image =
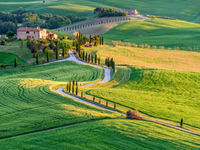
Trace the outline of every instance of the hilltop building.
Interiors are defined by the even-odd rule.
[[[36,28],[22,27],[18,29],[17,32],[17,39],[26,40],[30,38],[33,39],[37,40],[42,39],[57,39],[58,37],[57,35],[52,32],[47,32],[47,30],[46,29]]]
[[[140,15],[140,14],[136,9],[128,10],[122,10],[120,9],[116,11],[120,12],[121,11],[129,13],[128,14],[128,15],[135,16],[136,15]]]

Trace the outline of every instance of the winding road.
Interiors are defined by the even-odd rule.
[[[111,70],[108,68],[106,68],[104,67],[91,64],[78,60],[70,50],[69,53],[70,57],[66,59],[57,61],[56,62],[71,61],[75,62],[80,64],[93,66],[96,67],[103,69],[104,69],[104,79],[101,81],[96,83],[92,83],[84,85],[82,86],[90,86],[103,83],[107,82],[111,80]],[[115,110],[113,110],[99,106],[100,105],[96,105],[92,103],[88,102],[76,97],[68,94],[64,92],[64,88],[60,88],[56,90],[57,93],[63,96],[64,96],[74,99],[78,101],[94,107],[95,107],[109,111],[113,111]],[[200,133],[199,133],[189,130],[170,124],[166,123],[152,119],[144,119],[144,120],[152,122],[166,126],[183,131],[189,133],[194,134],[200,136]],[[125,113],[117,112],[119,113],[124,116],[126,116],[126,114]],[[54,63],[55,63],[55,62],[51,62]],[[116,112],[118,111],[115,111]]]

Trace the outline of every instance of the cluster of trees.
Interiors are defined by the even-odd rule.
[[[69,81],[67,84],[66,88],[67,92],[71,93],[78,96],[79,89],[78,85],[78,81],[72,80],[74,81]]]
[[[73,44],[71,45],[75,46],[76,51],[80,57],[81,50],[81,46],[84,46],[88,47],[93,46],[104,45],[104,38],[103,36],[95,35],[94,36],[90,35],[89,38],[85,36],[81,33],[80,32],[74,37],[73,42]],[[89,43],[89,45],[86,45],[86,43]]]
[[[39,64],[39,52],[41,49],[43,53],[46,57],[46,61],[49,62],[50,60],[50,50],[54,52],[55,53],[55,57],[57,61],[58,60],[61,49],[62,51],[62,57],[65,57],[66,54],[68,54],[68,52],[71,47],[71,45],[67,42],[64,40],[36,40],[28,39],[27,42],[27,46],[31,51],[33,54],[33,55],[36,59],[36,64]],[[22,48],[24,46],[24,42],[22,39],[21,44]]]
[[[114,73],[116,69],[115,68],[115,62],[113,58],[109,59],[111,58],[106,58],[105,60],[105,64],[107,67],[111,67],[113,70]]]
[[[100,57],[97,56],[97,54],[93,55],[89,54],[83,50],[79,53],[78,54],[79,58],[84,61],[86,62],[95,64],[100,65],[101,61]]]
[[[102,7],[94,9],[94,14],[98,14],[98,17],[107,17],[122,16],[127,16],[128,14],[128,13],[123,11],[119,11],[113,8],[100,8]]]
[[[38,14],[33,11],[29,10],[25,10],[24,8],[19,8],[18,10],[10,12],[0,12],[0,34],[5,34],[9,31],[16,33],[17,27],[19,25],[25,26],[28,27],[38,27],[52,29],[58,28],[64,25],[67,25],[72,23],[82,21],[87,19],[85,18],[81,18],[71,14],[64,16],[48,14]]]

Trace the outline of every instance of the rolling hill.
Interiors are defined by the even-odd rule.
[[[187,50],[189,48],[199,48],[200,50],[200,35],[199,37],[200,31],[200,24],[192,23],[180,20],[158,19],[147,19],[149,20],[138,22],[129,22],[121,24],[112,29],[105,34],[105,38],[106,38],[109,44],[112,40],[116,41],[120,41],[122,40],[128,42],[139,44],[148,44],[154,46],[164,46],[167,48],[169,47],[173,49],[176,46],[180,47],[178,48],[183,48]]]
[[[15,0],[0,0],[0,11],[6,11],[10,10],[11,11],[16,9],[20,7],[22,7],[33,10],[40,13],[49,13],[60,14],[62,15],[68,13],[76,14],[81,16],[92,17],[94,8],[99,7],[109,7],[129,9],[137,9],[143,14],[147,14],[159,16],[166,16],[173,17],[184,20],[198,22],[200,21],[198,10],[200,4],[198,0],[183,0],[185,1],[180,0],[176,0],[172,2],[171,0],[156,0],[152,1],[144,0],[146,1],[136,0],[126,0],[122,1],[114,0],[105,1],[97,0],[46,0],[46,3],[44,4],[39,0],[19,0],[21,1]]]

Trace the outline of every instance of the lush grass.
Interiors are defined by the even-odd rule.
[[[111,42],[112,40],[116,41],[120,41],[122,40],[128,42],[139,44],[146,44],[158,46],[163,46],[173,48],[176,46],[185,48],[186,49],[190,48],[194,48],[196,47],[200,49],[200,35],[199,37],[200,31],[200,24],[192,23],[179,20],[157,19],[147,19],[149,20],[138,22],[132,22],[124,23],[112,29],[104,35],[107,40],[107,42]]]
[[[1,76],[0,77],[0,121],[0,137],[10,136],[27,132],[35,131],[62,125],[75,123],[93,119],[98,119],[114,117],[119,116],[114,114],[111,112],[104,111],[61,96],[55,93],[50,90],[49,85],[65,84],[62,82],[55,82],[58,81],[67,81],[71,80],[86,81],[90,81],[95,80],[102,77],[103,71],[96,68],[80,65],[70,62],[65,62],[43,66],[34,66],[30,67],[5,70],[0,71]]]
[[[24,46],[25,47],[21,48],[21,41],[16,41],[12,42],[7,42],[6,45],[2,46],[1,44],[0,47],[0,52],[4,52],[11,53],[20,57],[20,59],[21,59],[26,62],[29,63],[31,63],[35,61],[31,52],[26,46],[26,41],[24,42]],[[10,62],[14,60],[7,59],[9,60],[7,61],[11,61]]]
[[[166,69],[180,70],[183,71],[200,72],[200,65],[196,65],[200,63],[200,53],[198,52],[181,51],[173,50],[167,50],[149,49],[135,48],[128,46],[116,46],[116,47],[105,45],[106,46],[102,46],[93,48],[89,48],[85,49],[89,52],[93,52],[91,51],[97,52],[97,56],[98,54],[102,59],[102,60],[108,57],[113,58],[116,62],[117,65],[121,65],[125,64],[126,65],[130,65],[140,67]]]
[[[18,65],[25,64],[27,63],[25,62],[17,56],[13,54],[4,52],[0,52],[0,63],[1,65],[12,66],[14,65],[14,61],[16,57],[17,59],[17,63]]]
[[[186,1],[179,0],[175,0],[172,4],[171,0],[156,0],[152,1],[130,0],[125,0],[123,1],[113,0],[106,1],[98,0],[46,0],[46,4],[42,4],[42,1],[38,0],[31,1],[29,0],[19,0],[21,1],[15,0],[0,0],[0,10],[9,11],[17,9],[21,6],[25,8],[33,10],[40,13],[49,13],[60,14],[62,15],[67,13],[71,13],[83,16],[87,16],[89,17],[93,16],[93,9],[97,7],[110,7],[132,9],[137,9],[143,14],[148,14],[160,16],[168,16],[186,20],[191,21],[199,21],[199,16],[198,9],[200,5],[199,1],[197,0],[189,1],[191,0],[184,0]]]
[[[186,133],[170,128],[164,126],[158,125],[148,122],[133,120],[108,120],[93,122],[72,127],[53,131],[49,131],[45,133],[40,133],[36,135],[30,135],[8,140],[0,141],[0,149],[46,149],[44,148],[52,149],[89,149],[96,150],[107,149],[111,150],[118,149],[159,149],[175,149],[186,150],[190,149],[192,150],[196,150],[200,148],[199,142],[200,138],[197,136]]]
[[[199,114],[200,104],[199,100],[200,94],[200,87],[198,83],[200,82],[200,73],[181,72],[177,71],[158,70],[152,69],[134,68],[130,67],[131,72],[129,81],[126,82],[112,88],[106,88],[96,87],[96,89],[91,89],[88,93],[105,99],[119,103],[130,108],[135,108],[142,112],[155,117],[174,121],[179,122],[182,117],[184,118],[184,123],[200,128],[199,123],[200,118]]]

